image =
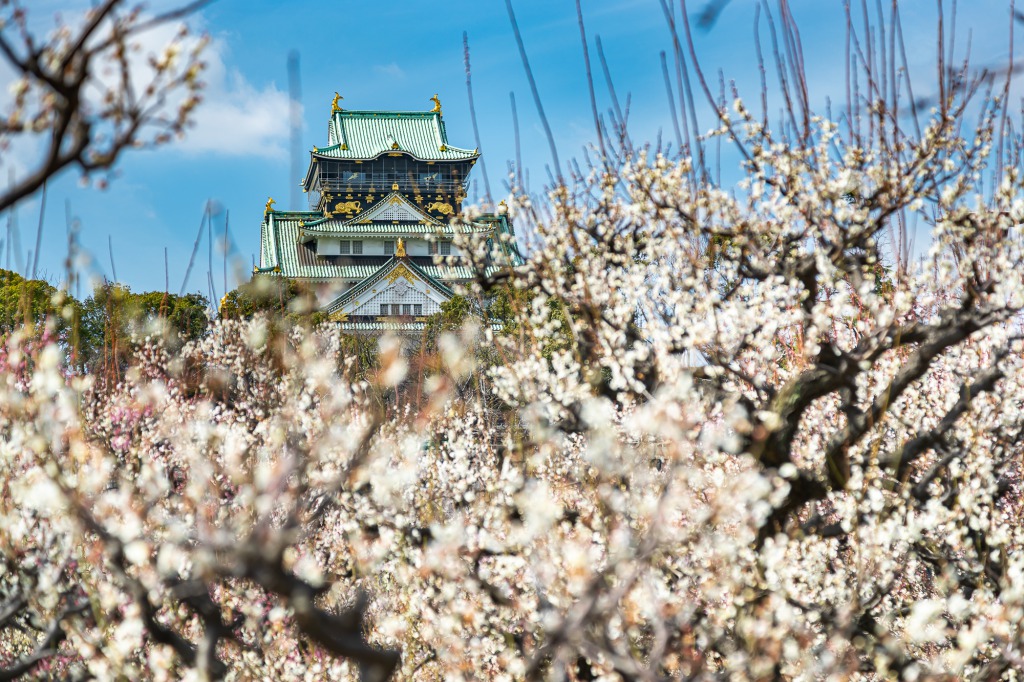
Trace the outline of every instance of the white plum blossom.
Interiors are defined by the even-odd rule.
[[[23,666],[29,678],[300,680],[1016,679],[1024,663],[1024,482],[1023,280],[1021,138],[1001,117],[1006,100],[974,98],[977,88],[958,83],[932,111],[908,115],[860,61],[881,101],[858,100],[831,121],[794,102],[777,128],[734,97],[707,139],[676,149],[604,140],[592,163],[541,197],[514,189],[507,212],[530,241],[520,268],[490,268],[491,251],[471,233],[454,238],[481,275],[460,287],[481,316],[421,338],[352,339],[331,322],[303,324],[279,318],[221,319],[180,348],[160,336],[136,340],[126,370],[112,381],[74,369],[67,342],[42,329],[13,331],[0,347],[0,677]],[[713,180],[707,153],[718,140],[737,149],[743,178],[734,188]],[[930,228],[930,241],[916,262],[896,242],[907,224]]]

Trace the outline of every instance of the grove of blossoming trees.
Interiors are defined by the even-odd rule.
[[[118,382],[71,369],[66,347],[48,331],[15,330],[4,338],[0,362],[0,679],[468,679],[1015,679],[1024,665],[1024,532],[1020,445],[1024,419],[1021,151],[1024,147],[1009,106],[1013,70],[976,72],[967,64],[940,67],[934,105],[925,111],[896,77],[899,44],[860,38],[851,22],[850,103],[837,119],[812,113],[795,47],[776,51],[785,115],[775,127],[740,99],[705,93],[719,116],[708,137],[685,139],[672,151],[632,143],[620,118],[604,129],[596,162],[539,198],[514,191],[508,210],[532,240],[525,266],[474,282],[464,293],[500,311],[502,325],[443,326],[427,358],[386,337],[369,368],[329,323],[315,327],[260,315],[220,321],[173,353],[158,333],[138,341],[129,369]],[[743,178],[734,188],[714,181],[706,153],[721,139],[742,157]],[[915,264],[902,257],[893,235],[911,224],[930,230],[926,253]],[[784,1],[772,26],[785,46],[799,43]],[[666,6],[679,67],[691,41]],[[489,244],[465,241],[459,249],[485,262]],[[689,78],[706,82],[690,60]]]

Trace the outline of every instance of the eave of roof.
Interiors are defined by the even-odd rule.
[[[349,238],[360,238],[417,237],[424,238],[430,235],[450,236],[456,232],[450,225],[435,226],[418,223],[373,223],[353,226],[344,226],[340,229],[336,229],[332,226],[322,225],[311,228],[304,225],[299,231],[299,240],[304,243],[313,238],[322,237]],[[460,230],[463,234],[466,230]]]
[[[342,330],[356,332],[379,332],[383,331],[402,332],[422,332],[426,327],[426,322],[418,321],[387,321],[357,322],[345,320],[337,322]]]
[[[383,331],[400,332],[423,332],[427,325],[427,321],[416,321],[381,320],[362,322],[364,321],[333,320],[342,330],[352,332],[379,332]],[[496,332],[500,331],[502,326],[500,323],[491,323],[492,330]]]
[[[479,157],[478,150],[463,149],[449,144],[443,120],[439,112],[347,111],[332,112],[329,127],[328,146],[315,152],[323,157],[332,158],[368,160],[389,153],[405,153],[423,161],[468,161]]]
[[[387,148],[374,153],[363,156],[344,152],[351,150],[342,150],[338,144],[330,147],[318,147],[310,152],[311,158],[334,160],[372,161],[384,156],[392,156],[407,155],[418,161],[431,162],[474,162],[480,155],[474,150],[469,150],[447,146],[447,150],[460,154],[465,154],[465,156],[458,156],[442,157],[427,155],[420,155],[411,150],[399,148]]]

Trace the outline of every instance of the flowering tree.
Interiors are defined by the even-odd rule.
[[[398,339],[383,339],[373,371],[360,366],[335,329],[291,327],[263,316],[220,321],[174,356],[157,340],[145,344],[119,386],[100,390],[91,376],[71,372],[58,346],[19,330],[7,337],[0,360],[0,551],[0,677],[172,679],[544,679],[1011,678],[1022,665],[1021,436],[1022,425],[1021,260],[1020,140],[1006,119],[1008,84],[945,67],[933,112],[906,112],[901,84],[881,80],[898,52],[875,40],[876,56],[851,61],[862,87],[839,122],[813,114],[799,82],[787,84],[787,119],[773,129],[737,96],[726,106],[708,91],[718,122],[709,138],[685,141],[672,151],[631,145],[624,127],[604,131],[601,161],[539,199],[515,195],[509,209],[534,238],[526,265],[467,285],[467,299],[501,300],[502,332],[487,324],[440,331],[433,362],[421,363],[423,399],[408,407],[388,397],[410,375],[410,357]],[[719,138],[736,146],[745,176],[733,192],[712,180],[705,153]],[[931,244],[919,267],[895,256],[890,235],[914,221],[931,229]],[[459,250],[487,263],[489,244],[466,237]],[[801,73],[792,48],[777,56],[782,74]],[[783,2],[778,29],[788,45],[797,40]]]
[[[40,40],[32,22],[37,19],[16,0],[0,1],[0,56],[16,78],[11,87],[13,99],[0,116],[0,150],[10,153],[13,145],[28,144],[36,146],[23,149],[27,170],[0,194],[0,212],[44,187],[48,179],[68,168],[78,168],[85,176],[110,169],[124,149],[161,145],[183,133],[200,98],[203,39],[192,39],[184,25],[158,55],[143,51],[139,40],[149,31],[166,26],[207,4],[210,0],[196,0],[159,16],[144,15],[142,6],[132,6],[124,0],[105,0],[93,4],[78,25],[59,21],[50,35]]]

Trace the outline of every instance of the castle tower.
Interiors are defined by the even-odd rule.
[[[414,331],[423,327],[426,316],[439,312],[441,304],[454,295],[450,285],[473,278],[474,272],[451,241],[455,229],[478,232],[488,236],[515,233],[505,213],[482,216],[470,224],[452,225],[452,218],[460,215],[471,171],[479,157],[478,151],[454,147],[448,141],[439,99],[433,96],[434,108],[426,112],[346,111],[339,106],[340,95],[335,96],[328,126],[328,145],[310,151],[310,164],[302,184],[311,204],[308,211],[277,211],[268,200],[262,225],[260,263],[254,271],[302,281],[324,292],[320,301],[324,310],[352,331]],[[522,262],[517,250],[500,242],[508,265]],[[445,256],[444,264],[435,264],[435,256]]]

